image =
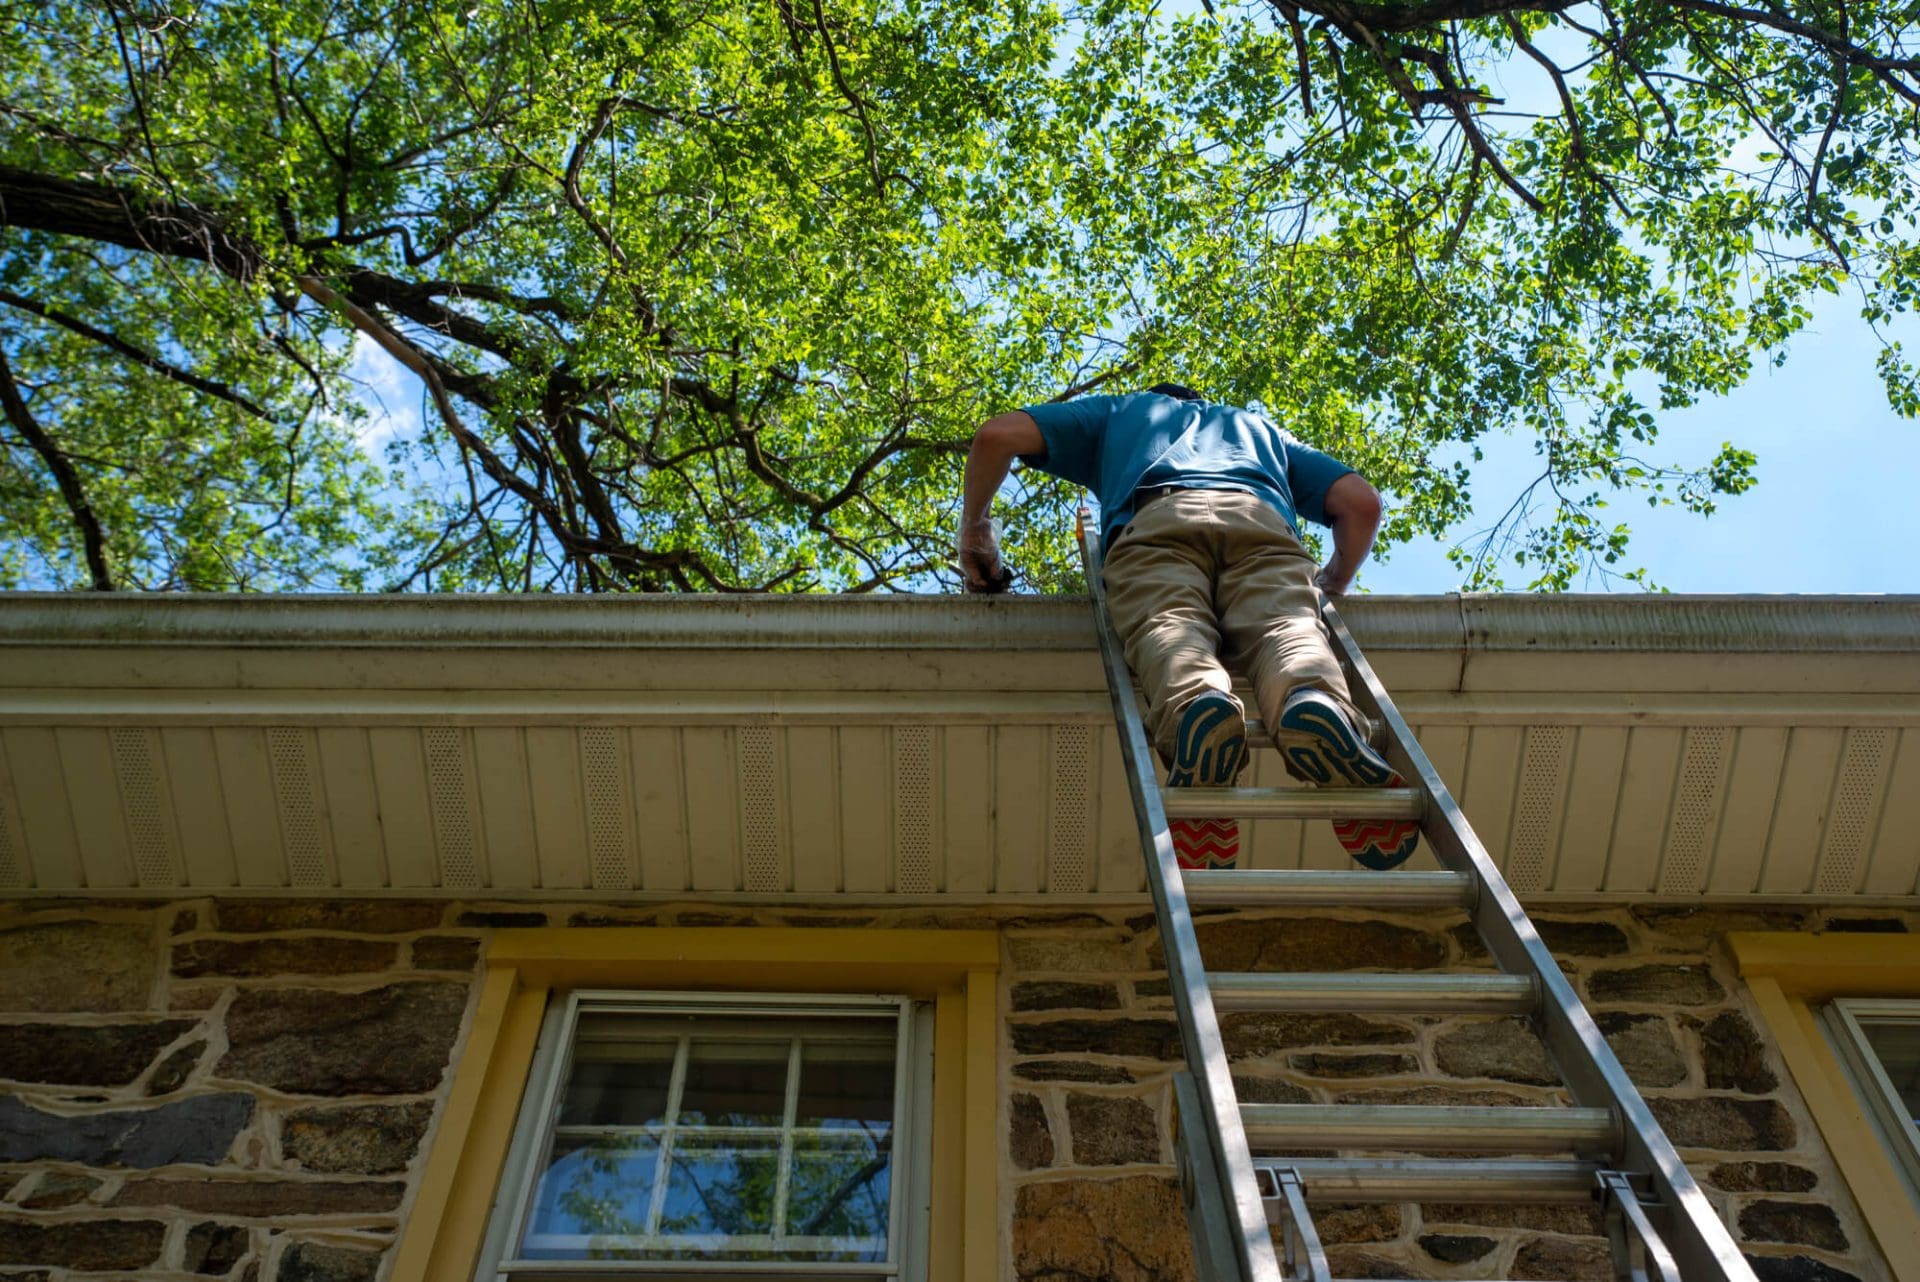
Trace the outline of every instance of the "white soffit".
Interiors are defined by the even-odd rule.
[[[407,895],[952,900],[1137,897],[1141,867],[1085,603],[1079,599],[831,598],[152,597],[27,594],[0,598],[0,894],[362,893]],[[1354,599],[1343,612],[1495,857],[1529,898],[1904,898],[1920,883],[1920,598],[1445,597]],[[1252,867],[1341,867],[1326,824],[1260,823],[1244,837]],[[1253,784],[1285,785],[1276,761],[1261,760]]]

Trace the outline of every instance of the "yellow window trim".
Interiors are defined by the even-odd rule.
[[[929,1235],[929,1282],[986,1282],[998,1272],[997,1103],[997,1007],[998,933],[991,931],[873,930],[789,928],[543,928],[497,931],[487,944],[478,1006],[398,1249],[390,1282],[472,1282],[549,997],[553,991],[580,987],[781,992],[888,992],[934,1002],[933,1162]]]
[[[1837,997],[1920,997],[1920,938],[1904,935],[1733,932],[1727,938],[1738,967],[1783,1058],[1897,1282],[1920,1282],[1920,1219],[1904,1189],[1904,1183],[1864,1113],[1848,1075],[1819,1027],[1813,1004]]]

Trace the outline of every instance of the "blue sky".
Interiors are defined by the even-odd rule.
[[[1659,415],[1660,435],[1649,459],[1699,464],[1727,440],[1756,453],[1758,483],[1744,495],[1722,499],[1718,513],[1702,519],[1677,508],[1650,510],[1639,500],[1618,502],[1606,511],[1634,529],[1628,563],[1646,566],[1654,583],[1674,592],[1747,593],[1920,593],[1920,422],[1901,419],[1891,411],[1873,364],[1878,342],[1857,314],[1857,298],[1823,296],[1810,325],[1792,341],[1785,366],[1759,365],[1747,383],[1724,398]],[[1463,575],[1444,558],[1445,543],[1427,540],[1392,550],[1387,561],[1368,564],[1358,578],[1361,591],[1428,594],[1456,590]],[[1506,507],[1537,471],[1530,439],[1496,437],[1476,474],[1477,518],[1458,527],[1455,539],[1479,529]],[[1909,352],[1918,344],[1920,323],[1903,329]],[[1510,570],[1507,583],[1523,587],[1527,575]],[[1596,578],[1581,590],[1606,590],[1609,585]]]

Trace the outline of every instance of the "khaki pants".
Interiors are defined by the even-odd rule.
[[[1148,697],[1147,727],[1164,762],[1171,760],[1179,716],[1191,699],[1209,688],[1232,693],[1228,667],[1247,675],[1269,733],[1274,733],[1286,695],[1300,685],[1316,687],[1335,697],[1357,727],[1363,726],[1319,615],[1315,562],[1279,513],[1257,496],[1235,490],[1180,491],[1152,502],[1127,525],[1107,555],[1103,577],[1112,619],[1128,660]]]

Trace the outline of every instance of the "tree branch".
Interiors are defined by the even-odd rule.
[[[100,524],[90,505],[80,477],[65,454],[39,424],[22,396],[4,352],[0,350],[0,407],[6,418],[21,434],[53,475],[71,515],[80,532],[92,587],[100,591],[113,591],[115,586],[106,556],[105,541]]]
[[[268,412],[258,404],[224,384],[200,376],[172,364],[108,332],[31,299],[0,288],[0,302],[40,317],[112,350],[131,361],[164,377],[234,405],[256,418],[273,421]]]

